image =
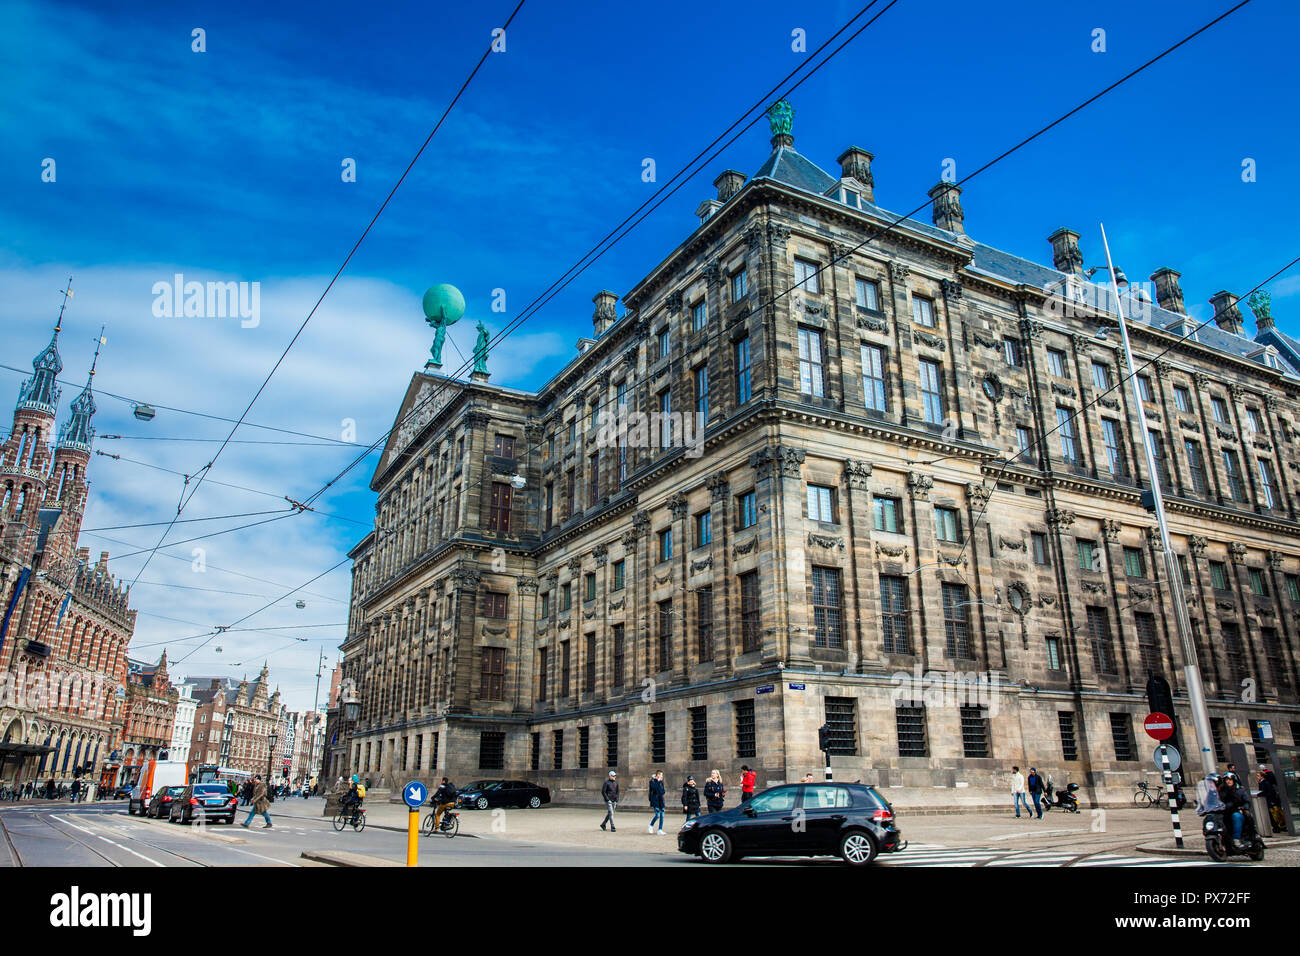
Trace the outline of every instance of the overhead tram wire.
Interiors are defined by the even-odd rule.
[[[1099,92],[1068,111],[1036,132],[1023,139],[1017,144],[983,165],[959,182],[967,182],[991,168],[1031,142],[1145,70],[1249,3],[1252,0],[1242,0],[1240,2],[1145,62]],[[425,403],[433,400],[447,385],[443,384],[423,401],[415,406],[388,432],[374,443],[366,454],[356,459],[342,472],[329,481],[317,492],[307,499],[308,503],[313,501],[350,471],[372,451],[386,440],[398,426],[406,421]],[[818,275],[827,268],[871,242],[891,231],[900,224],[933,203],[933,198],[918,206],[915,210],[896,219],[882,230],[878,230],[868,237],[839,256],[833,257],[829,263],[817,270]],[[794,289],[797,285],[786,288],[769,302],[760,304],[754,311],[758,311],[783,297]],[[527,317],[521,315],[520,319],[511,324],[508,330],[498,337],[498,342],[525,321]],[[878,19],[879,14],[865,25],[858,32]],[[851,41],[858,33],[854,33],[846,43]],[[610,399],[600,405],[608,404],[614,399]],[[842,44],[832,55],[842,49]],[[818,68],[830,59],[828,57]]]
[[[482,67],[492,53],[497,38],[494,33],[492,40],[484,51],[396,182],[339,267],[252,397],[227,437],[207,463],[197,473],[196,483],[187,496],[183,496],[178,504],[176,518],[179,518],[185,507],[198,491],[205,477],[215,464],[314,316],[321,304],[332,289],[393,198]],[[141,566],[132,583],[140,577],[172,529],[169,525]],[[526,1],[519,1],[499,29],[506,32]]]

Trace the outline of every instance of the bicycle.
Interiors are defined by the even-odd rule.
[[[1159,790],[1149,785],[1147,781],[1143,780],[1137,783],[1133,798],[1133,802],[1136,807],[1144,808],[1159,804],[1164,797]]]
[[[450,809],[443,812],[441,821],[436,832],[453,839],[459,831],[459,814]],[[436,813],[430,813],[425,819],[422,828],[425,835],[431,835],[435,833],[434,824]]]
[[[366,811],[364,807],[358,807],[349,812],[340,810],[333,819],[334,830],[341,832],[346,826],[351,825],[356,832],[364,831],[366,820]]]

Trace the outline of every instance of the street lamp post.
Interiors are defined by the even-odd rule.
[[[274,732],[270,732],[268,736],[269,747],[268,752],[267,777],[266,778],[268,789],[272,784],[272,760],[278,739],[278,735]]]
[[[1158,474],[1125,320],[1119,284],[1103,226],[1101,230],[1108,268],[1115,293],[1118,322],[1133,395],[1132,400],[1138,414],[1141,443],[1144,450],[1150,485],[1151,499],[1160,534],[1166,573],[1179,641],[1184,663],[1185,681],[1204,773],[1208,776],[1217,772],[1207,705],[1180,572],[1170,536]]]

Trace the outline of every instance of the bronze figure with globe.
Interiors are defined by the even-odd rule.
[[[435,329],[435,337],[431,350],[431,359],[426,363],[426,367],[442,368],[442,350],[446,337],[446,328],[460,319],[465,312],[465,301],[460,291],[453,285],[441,283],[431,287],[425,292],[422,302],[426,322]]]

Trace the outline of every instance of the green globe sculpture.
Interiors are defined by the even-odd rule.
[[[463,295],[455,286],[445,283],[440,283],[431,287],[423,294],[422,305],[426,322],[435,329],[435,337],[431,352],[431,358],[427,365],[442,368],[441,355],[446,336],[446,328],[460,319],[464,314],[466,305]]]

